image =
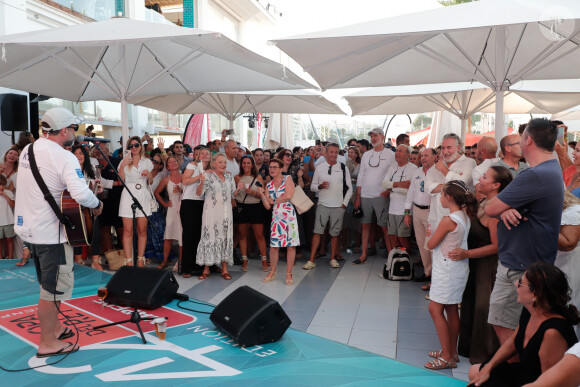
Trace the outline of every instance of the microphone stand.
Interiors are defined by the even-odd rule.
[[[136,286],[137,282],[137,264],[138,246],[137,223],[136,211],[139,209],[154,229],[158,235],[159,231],[155,224],[151,222],[150,218],[144,210],[140,202],[138,201],[119,174],[117,170],[110,160],[105,154],[100,147],[100,144],[96,141],[95,146],[96,148],[111,167],[123,187],[129,194],[133,202],[131,206],[132,211],[133,237],[133,286]],[[93,327],[93,330],[101,329],[106,327],[128,323],[134,323],[137,327],[141,337],[143,344],[147,343],[140,324],[141,321],[153,320],[153,317],[141,317],[136,305],[135,300],[133,303],[133,310],[129,319]],[[132,292],[132,294],[136,294],[136,292]]]

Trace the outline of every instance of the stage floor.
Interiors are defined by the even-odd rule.
[[[316,279],[315,271],[295,270],[295,287],[287,287],[282,283],[261,284],[251,278],[264,276],[258,270],[257,261],[248,276],[231,270],[234,281],[228,282],[215,275],[204,281],[179,279],[180,291],[215,304],[237,287],[246,284],[278,300],[295,323],[279,342],[246,348],[240,347],[215,328],[208,318],[213,306],[188,302],[181,304],[195,312],[178,308],[176,301],[154,311],[144,311],[144,316],[167,316],[169,325],[165,342],[157,339],[151,322],[141,323],[149,344],[142,344],[134,325],[130,324],[93,331],[92,326],[127,318],[128,308],[115,306],[102,307],[96,295],[97,288],[106,284],[110,274],[75,265],[75,289],[72,300],[63,303],[62,311],[77,325],[80,351],[65,358],[57,364],[49,365],[64,357],[41,359],[35,357],[39,334],[36,306],[38,298],[38,287],[32,262],[24,268],[16,267],[16,260],[1,260],[0,265],[0,290],[4,296],[0,302],[0,366],[12,370],[43,366],[32,370],[17,372],[0,371],[3,385],[25,386],[30,385],[101,385],[105,382],[118,382],[154,385],[248,385],[309,386],[372,385],[405,386],[464,386],[466,382],[411,365],[345,344],[309,333],[310,327],[317,327],[315,313],[305,329],[300,330],[305,317],[300,314],[300,300],[304,300],[305,311],[316,296],[308,297],[308,274]],[[334,278],[331,283],[336,286],[340,281],[340,270],[321,269],[317,273],[331,273]],[[343,266],[345,275],[360,268]],[[323,305],[332,287],[318,292],[324,292]],[[348,320],[347,300],[343,299],[345,309],[344,318]],[[384,339],[378,335],[374,340],[378,343]],[[315,281],[322,287],[324,281]],[[67,341],[76,341],[77,336]]]

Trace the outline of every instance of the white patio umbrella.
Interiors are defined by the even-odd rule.
[[[12,88],[73,101],[108,100],[122,102],[123,140],[128,141],[128,117],[127,104],[141,97],[179,93],[254,90],[302,89],[314,87],[283,66],[259,55],[232,41],[219,33],[121,18],[114,18],[106,21],[46,30],[1,36],[0,86]]]
[[[292,113],[315,114],[345,114],[339,107],[319,94],[305,90],[278,90],[276,91],[260,91],[225,93],[202,93],[166,95],[154,97],[145,97],[134,101],[134,103],[140,105],[175,114],[218,113],[230,120],[230,129],[234,120],[246,113]]]
[[[450,83],[443,84],[402,86],[370,88],[342,97],[347,100],[352,110],[352,115],[405,114],[428,112],[444,110],[460,118],[462,124],[461,135],[465,137],[467,122],[468,118],[478,112],[492,113],[495,107],[496,92],[479,83]],[[525,81],[513,86],[510,90],[504,92],[504,114],[553,114],[580,104],[580,80],[555,80],[553,81]]]
[[[580,78],[580,2],[573,0],[483,0],[370,22],[273,41],[280,48],[300,64],[318,83],[323,89],[343,87],[368,87],[477,81],[498,92],[509,90],[510,86],[522,80],[572,79]],[[499,92],[496,102],[496,134],[498,139],[505,136],[503,94]]]
[[[269,126],[264,143],[264,149],[275,149],[279,147],[283,147],[291,150],[294,146],[294,133],[292,129],[292,122],[290,114],[281,114],[275,113],[270,116]]]

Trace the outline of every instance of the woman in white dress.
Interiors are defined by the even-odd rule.
[[[170,174],[161,180],[155,191],[155,196],[162,206],[167,208],[166,219],[166,224],[164,236],[163,261],[157,268],[162,270],[169,265],[168,259],[173,240],[178,241],[180,248],[180,261],[182,254],[182,227],[179,213],[181,204],[182,192],[182,177],[179,168],[179,164],[177,160],[174,156],[169,156],[166,160],[166,167]],[[161,192],[166,186],[169,200],[165,201],[161,196]]]
[[[197,249],[196,264],[204,266],[204,270],[199,280],[206,279],[210,273],[209,266],[220,264],[222,269],[221,276],[226,280],[232,280],[227,270],[227,265],[233,265],[233,217],[232,206],[236,206],[233,193],[235,189],[233,177],[230,172],[226,172],[227,160],[223,153],[217,153],[212,159],[213,171],[200,175],[200,183],[197,189],[197,196],[205,195],[202,219],[202,228],[201,239]]]
[[[580,239],[580,200],[569,191],[565,191],[564,200],[564,205],[561,222],[561,226],[558,241],[558,251],[554,265],[561,269],[568,277],[568,281],[571,289],[571,304],[580,307],[580,247],[578,243]],[[575,325],[574,328],[577,335],[580,335],[580,325]]]
[[[151,172],[153,168],[151,160],[143,157],[143,148],[141,140],[137,135],[130,138],[127,144],[127,149],[130,153],[125,155],[119,167],[119,174],[143,208],[144,213],[139,209],[136,210],[138,242],[137,250],[138,266],[143,268],[145,264],[145,259],[144,255],[147,239],[147,219],[144,215],[151,216],[151,203],[153,199],[148,187],[152,182]],[[125,255],[125,265],[133,266],[133,212],[131,206],[133,202],[131,197],[125,188],[122,193],[119,211],[119,215],[122,219],[123,223],[123,247]]]

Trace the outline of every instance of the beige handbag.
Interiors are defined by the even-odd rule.
[[[124,250],[120,249],[113,249],[104,253],[105,256],[108,262],[109,269],[117,271],[120,267],[125,265],[125,259]]]
[[[290,201],[295,207],[298,214],[302,214],[308,211],[314,204],[299,185],[295,185],[293,196]]]

